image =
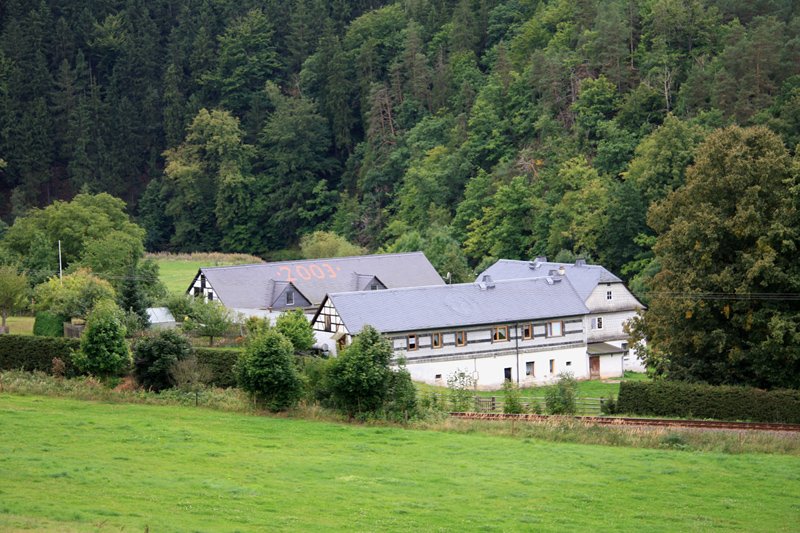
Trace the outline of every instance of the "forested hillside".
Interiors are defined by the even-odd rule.
[[[700,145],[713,130],[729,125],[767,125],[793,154],[800,137],[800,10],[793,0],[405,0],[286,0],[6,0],[0,4],[0,137],[2,217],[9,225],[18,214],[85,191],[120,196],[147,231],[148,249],[237,251],[277,257],[314,229],[329,229],[370,250],[425,250],[440,269],[467,280],[472,269],[494,258],[587,257],[630,279],[658,268],[651,260],[655,234],[647,225],[647,208],[681,185]]]

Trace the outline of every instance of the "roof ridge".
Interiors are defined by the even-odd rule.
[[[383,289],[379,291],[342,291],[328,294],[328,296],[349,295],[353,296],[375,294],[390,292],[394,293],[399,292],[409,292],[419,290],[424,290],[434,288],[445,290],[452,288],[458,288],[470,286],[479,286],[480,282],[467,282],[454,284],[436,285],[429,285],[409,287],[400,287]],[[492,280],[496,284],[519,284],[523,283],[543,280],[556,277],[558,280],[566,281],[572,290],[577,293],[573,285],[567,280],[566,276],[557,276],[543,275],[541,276],[533,276],[525,278],[518,278],[499,280]]]
[[[255,263],[236,265],[199,267],[204,270],[211,269],[222,269],[261,266],[266,266],[316,262],[323,261],[327,262],[349,260],[353,259],[374,258],[396,257],[401,256],[424,255],[423,251],[415,251],[413,252],[402,252],[382,254],[371,254],[337,257],[327,258],[305,259],[288,260],[271,262],[265,261],[259,263]]]

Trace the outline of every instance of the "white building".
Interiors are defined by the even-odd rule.
[[[293,309],[302,309],[310,320],[327,293],[349,291],[373,291],[400,287],[444,285],[444,281],[422,252],[371,255],[265,263],[245,265],[200,268],[186,292],[190,295],[220,302],[235,313],[245,316],[254,316],[275,318],[280,312]],[[336,354],[336,339],[322,333],[317,333],[317,346]]]
[[[589,311],[588,319],[587,338],[589,345],[589,351],[600,354],[616,348],[624,351],[624,369],[640,372],[645,370],[644,364],[628,348],[628,338],[623,328],[625,322],[634,317],[645,306],[627,289],[622,280],[600,265],[590,265],[582,260],[577,260],[574,264],[549,262],[542,256],[533,261],[500,260],[480,274],[478,280],[487,275],[496,280],[520,279],[534,276],[549,275],[562,276],[569,280]]]
[[[523,386],[554,381],[560,372],[569,372],[579,379],[617,377],[622,375],[624,349],[604,342],[589,342],[589,331],[597,314],[591,311],[567,276],[547,272],[542,276],[494,282],[489,275],[477,283],[384,290],[376,292],[348,292],[328,294],[312,320],[314,330],[331,334],[345,345],[367,325],[373,326],[390,340],[398,357],[404,357],[413,380],[442,385],[456,370],[473,373],[479,387],[496,389],[506,380],[513,380]]]

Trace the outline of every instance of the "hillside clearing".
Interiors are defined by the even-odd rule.
[[[313,530],[486,530],[707,530],[788,531],[795,528],[800,494],[800,457],[749,454],[731,455],[577,445],[476,434],[458,434],[241,415],[200,409],[100,403],[0,394],[0,477],[0,529],[73,530],[206,530],[223,531],[265,529],[282,531]]]

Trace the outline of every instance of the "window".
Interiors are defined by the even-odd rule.
[[[467,336],[465,331],[457,331],[455,334],[455,344],[457,347],[466,346],[467,342]]]
[[[628,344],[627,342],[623,342],[622,344],[621,342],[621,349],[625,351],[627,354],[628,348]]]
[[[559,321],[554,321],[556,322],[551,322],[547,323],[547,337],[559,337],[564,335],[564,330],[563,332],[564,327],[563,322]]]
[[[331,316],[329,315],[325,315],[324,318],[324,330],[330,332],[332,324],[331,323]]]
[[[594,329],[603,329],[603,318],[601,317],[591,318],[591,328]]]
[[[612,300],[612,291],[607,291],[606,294],[606,299],[608,300]]]
[[[285,296],[286,304],[288,306],[294,305],[294,295],[293,291],[290,290],[286,292],[286,298]]]
[[[411,334],[407,336],[407,350],[412,351],[417,350],[418,348],[417,338],[416,334]]]
[[[493,342],[503,342],[508,340],[508,326],[499,326],[493,328]]]
[[[512,379],[512,369],[511,367],[508,367],[504,368],[504,380],[507,381],[511,381]]]
[[[571,361],[567,361],[566,364],[567,367],[571,366]]]
[[[194,287],[193,290],[193,295],[196,297],[201,295],[201,293],[202,289],[199,287]]]
[[[549,370],[550,374],[554,374],[555,372],[555,361],[554,359],[550,359],[549,362]]]
[[[209,301],[213,301],[214,299],[214,293],[212,292],[208,292],[207,297]]]
[[[529,376],[535,376],[534,369],[534,363],[533,361],[530,361],[526,362],[526,375]]]
[[[525,340],[529,340],[533,338],[533,329],[532,324],[528,323],[523,325],[523,339]]]
[[[370,286],[370,290],[378,290],[378,286],[377,282],[372,282]]]
[[[441,348],[443,344],[443,337],[442,333],[432,333],[432,347],[436,349],[437,348]]]
[[[435,376],[435,380],[440,381],[442,380],[442,374],[436,374]]]

